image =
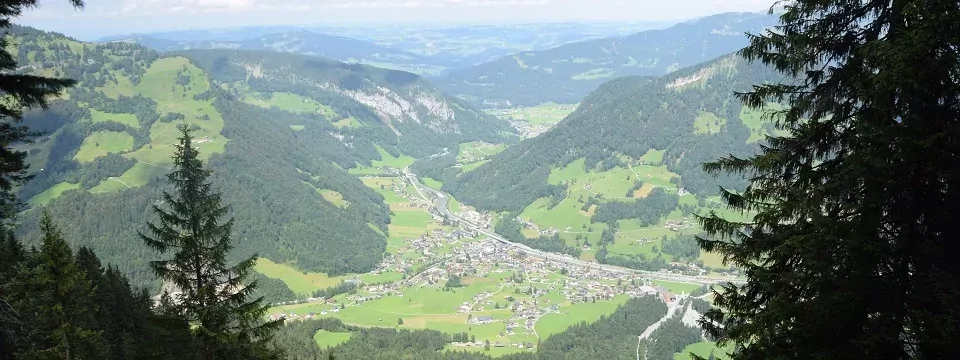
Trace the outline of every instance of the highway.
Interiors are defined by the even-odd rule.
[[[568,265],[591,268],[609,272],[621,274],[629,273],[638,274],[650,279],[710,285],[725,282],[742,283],[742,280],[735,280],[673,274],[639,270],[585,261],[543,251],[509,241],[498,234],[484,227],[462,218],[448,210],[450,196],[440,191],[429,188],[421,184],[416,176],[408,168],[404,168],[402,173],[413,185],[420,197],[429,202],[433,203],[441,215],[457,222],[459,226],[474,230],[492,239],[526,254],[549,261],[560,262]],[[425,192],[431,194],[434,199],[426,195]]]

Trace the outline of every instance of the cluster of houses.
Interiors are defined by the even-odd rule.
[[[525,139],[536,137],[542,134],[551,128],[555,124],[551,123],[533,123],[527,122],[521,115],[519,119],[511,119],[510,124],[516,129],[521,137]]]
[[[673,231],[677,232],[679,231],[689,229],[694,227],[694,224],[692,222],[685,219],[679,220],[667,220],[664,226]]]

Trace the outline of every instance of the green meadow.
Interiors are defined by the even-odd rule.
[[[722,348],[717,347],[715,342],[700,342],[688,345],[680,352],[674,354],[674,360],[692,360],[693,358],[690,354],[692,353],[703,358],[708,358],[712,352],[716,360],[725,360],[730,359],[726,352],[729,351],[729,346]]]
[[[591,323],[599,320],[601,316],[612,314],[619,306],[625,303],[630,298],[625,295],[618,295],[613,300],[607,301],[603,301],[579,303],[570,305],[561,309],[561,314],[546,314],[535,324],[535,330],[541,339],[545,339],[554,334],[560,333],[573,325],[583,322]]]
[[[269,259],[260,257],[257,261],[255,268],[256,271],[265,276],[281,280],[295,293],[305,296],[311,295],[314,291],[326,288],[340,284],[344,280],[351,278],[351,275],[347,275],[335,277],[331,277],[323,273],[306,273],[299,270],[289,264],[281,264],[275,263]]]
[[[417,160],[412,157],[401,154],[397,156],[393,156],[384,149],[378,146],[376,148],[382,159],[372,161],[370,166],[360,165],[347,171],[351,174],[358,175],[379,175],[384,173],[384,168],[389,167],[398,169],[402,169],[411,165]]]
[[[74,184],[65,182],[61,182],[38,194],[30,198],[27,203],[31,205],[43,205],[57,198],[65,192],[71,190],[80,189],[80,183]]]
[[[319,347],[324,348],[334,347],[346,342],[352,337],[352,333],[348,332],[331,332],[324,330],[319,330],[314,336],[315,341]]]
[[[85,138],[81,145],[79,150],[75,156],[74,159],[82,163],[89,162],[111,153],[120,153],[132,150],[134,144],[134,140],[132,136],[125,132],[109,131],[97,131]]]

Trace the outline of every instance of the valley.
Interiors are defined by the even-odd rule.
[[[419,41],[375,33],[377,44],[298,30],[274,34],[250,30],[256,38],[162,39],[145,35],[92,44],[28,28],[17,28],[18,58],[28,71],[76,76],[78,85],[53,102],[49,113],[28,112],[24,123],[48,132],[35,143],[22,145],[37,178],[17,191],[26,201],[18,236],[36,240],[42,215],[48,213],[70,230],[75,246],[88,247],[160,301],[156,288],[169,288],[144,266],[157,257],[138,242],[111,239],[137,239],[154,206],[164,204],[165,178],[178,165],[171,160],[182,124],[192,130],[199,153],[237,224],[233,254],[259,254],[252,273],[260,286],[254,292],[268,301],[267,319],[286,319],[289,328],[326,324],[310,331],[310,343],[327,352],[367,342],[370,331],[442,335],[441,354],[466,352],[481,357],[540,356],[588,327],[601,335],[617,313],[633,315],[628,351],[638,357],[649,351],[672,355],[681,349],[657,348],[656,338],[684,333],[695,354],[714,349],[691,319],[699,315],[690,305],[721,283],[743,283],[742,273],[715,254],[702,251],[694,238],[704,233],[696,217],[710,214],[745,222],[753,216],[724,209],[714,185],[739,187],[743,179],[708,180],[698,165],[724,151],[749,152],[769,134],[778,134],[761,112],[730,104],[728,92],[767,75],[727,56],[690,67],[650,65],[661,61],[604,51],[610,60],[589,59],[600,36],[562,33],[530,43],[493,44],[483,37],[427,51]],[[450,84],[458,75],[438,77],[451,63],[472,61],[464,71],[474,71],[509,50],[511,64],[547,77],[515,80],[566,92],[562,95],[524,88],[521,95],[494,88],[506,101]],[[559,61],[579,70],[546,70],[533,52],[514,52],[523,45],[549,56],[558,49],[583,49],[575,59]],[[749,15],[727,15],[717,22],[684,24],[679,27],[754,26]],[[727,44],[682,58],[692,64],[726,52]],[[602,64],[625,56],[638,71],[621,71]],[[556,82],[553,75],[578,83],[574,90]],[[444,66],[429,57],[457,58]],[[501,76],[496,67],[484,71]]]

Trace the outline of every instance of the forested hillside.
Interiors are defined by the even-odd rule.
[[[721,154],[745,154],[754,150],[760,135],[770,129],[757,121],[733,96],[734,91],[747,90],[753,84],[783,77],[763,66],[748,63],[730,54],[702,65],[690,67],[653,81],[644,78],[630,77],[610,81],[586,98],[577,110],[545,134],[509,148],[475,170],[464,173],[446,186],[461,201],[487,210],[519,211],[540,197],[563,196],[564,185],[559,182],[547,182],[551,172],[583,159],[583,168],[605,170],[630,164],[661,163],[669,170],[679,175],[678,186],[696,194],[711,195],[717,194],[717,186],[742,187],[746,181],[730,175],[716,179],[700,170],[700,164]],[[645,161],[642,157],[650,151],[662,151],[662,161]]]
[[[248,38],[236,39],[223,39],[173,40],[147,35],[139,35],[115,39],[110,41],[129,42],[136,43],[158,51],[169,51],[198,49],[265,50],[317,56],[352,63],[360,63],[424,74],[435,74],[447,68],[443,63],[411,52],[389,48],[365,41],[340,36],[336,36],[299,29],[293,30],[277,29],[275,33],[271,33]]]
[[[278,262],[291,262],[301,269],[335,274],[369,271],[381,260],[390,213],[382,197],[346,171],[401,152],[420,158],[473,139],[497,141],[508,127],[455,101],[448,100],[415,75],[288,54],[244,53],[227,51],[201,51],[162,56],[138,45],[123,43],[87,44],[58,35],[20,27],[13,29],[21,71],[77,79],[80,83],[52,103],[50,111],[28,113],[24,124],[48,133],[35,144],[24,146],[36,178],[18,192],[32,207],[44,205],[64,228],[69,228],[77,245],[86,245],[130,275],[135,284],[143,284],[153,278],[145,264],[154,255],[143,247],[136,234],[159,198],[164,175],[170,171],[177,124],[185,123],[195,130],[196,144],[214,171],[213,180],[238,221],[234,231],[237,254],[255,253]],[[21,215],[23,239],[35,239],[39,211],[31,209]]]
[[[726,13],[689,21],[661,30],[644,31],[625,37],[609,38],[573,43],[542,51],[522,52],[451,73],[441,81],[440,85],[462,98],[495,107],[531,106],[550,101],[561,103],[577,103],[602,83],[617,77],[632,75],[659,76],[696,64],[739,49],[748,44],[744,32],[761,30],[776,23],[776,17],[757,13]]]
[[[740,174],[707,175],[700,164],[725,154],[747,155],[756,151],[766,135],[777,133],[772,125],[762,119],[763,111],[744,108],[734,96],[734,92],[748,90],[752,84],[781,80],[782,76],[763,66],[748,63],[734,55],[728,55],[704,64],[680,70],[662,78],[626,77],[607,82],[584,100],[577,110],[544,134],[507,149],[476,168],[434,167],[419,166],[420,173],[443,182],[444,188],[461,202],[483,210],[506,212],[494,230],[511,240],[544,250],[563,253],[586,260],[652,271],[674,267],[681,269],[695,263],[694,273],[703,269],[717,273],[729,271],[720,258],[700,251],[693,236],[702,231],[690,216],[719,210],[719,186],[741,190],[748,184]],[[741,219],[752,215],[724,212],[724,216]]]

